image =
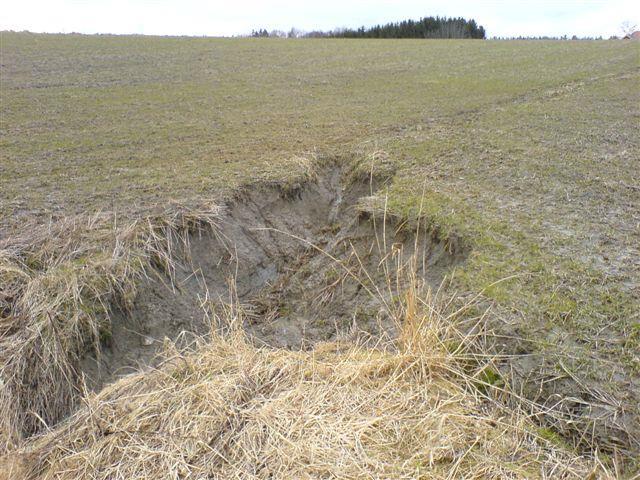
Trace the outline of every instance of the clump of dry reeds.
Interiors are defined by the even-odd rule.
[[[8,449],[22,438],[56,422],[67,414],[80,395],[76,366],[78,357],[91,348],[98,350],[101,337],[109,335],[109,309],[117,306],[127,309],[135,295],[136,283],[152,264],[171,275],[177,250],[182,249],[188,240],[188,232],[194,229],[214,226],[218,215],[218,207],[205,211],[192,211],[177,209],[119,226],[115,218],[107,215],[63,220],[45,227],[35,226],[22,236],[14,236],[0,244],[0,412],[0,451]]]

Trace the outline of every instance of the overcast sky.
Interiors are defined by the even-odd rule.
[[[354,27],[431,15],[472,17],[487,29],[488,36],[535,36],[550,35],[607,36],[620,34],[622,21],[628,20],[640,26],[640,0],[543,0],[539,1],[505,0],[484,1],[462,0],[324,0],[312,1],[274,0],[268,1],[244,0],[3,0],[0,10],[0,30],[27,30],[36,32],[129,33],[168,35],[233,35],[250,33],[253,28],[289,30],[293,27],[303,30],[321,29],[326,30],[344,26]]]

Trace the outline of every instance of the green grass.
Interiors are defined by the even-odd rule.
[[[604,73],[565,91],[561,97],[541,93],[526,100],[496,107],[450,125],[445,135],[424,133],[426,126],[413,142],[397,141],[387,147],[391,155],[415,158],[415,164],[395,186],[391,196],[401,209],[415,210],[417,201],[413,192],[427,191],[426,207],[429,217],[440,226],[471,239],[476,247],[461,276],[468,285],[531,316],[564,326],[581,341],[589,344],[602,339],[598,334],[616,334],[621,339],[637,323],[640,246],[638,219],[640,200],[638,164],[640,148],[638,129],[640,91],[637,73],[614,77]],[[636,354],[627,365],[636,371],[640,366],[640,359]],[[496,285],[491,284],[511,275],[516,278]]]
[[[525,349],[545,353],[548,370],[570,368],[584,385],[583,398],[593,402],[601,391],[615,399],[632,430],[639,433],[640,319],[640,43],[617,41],[426,41],[223,39],[45,35],[2,33],[0,204],[0,236],[20,233],[27,218],[42,222],[78,213],[116,211],[120,218],[135,218],[172,201],[195,207],[256,179],[291,180],[303,170],[299,158],[314,154],[385,158],[398,169],[389,190],[389,209],[409,218],[421,212],[440,235],[461,237],[472,253],[454,275],[455,288],[482,293],[495,304],[492,324],[499,330],[532,340]]]
[[[611,42],[561,42],[357,41],[332,40],[310,41],[41,35],[2,33],[2,131],[1,212],[4,223],[20,213],[50,215],[99,209],[144,210],[148,204],[173,199],[188,201],[209,196],[224,187],[241,183],[250,175],[289,172],[292,157],[316,149],[323,152],[367,148],[387,139],[411,140],[410,128],[430,120],[443,127],[443,138],[429,148],[428,154],[451,153],[450,144],[458,141],[443,120],[460,118],[493,105],[597,75],[632,71],[638,55],[636,45]],[[466,138],[454,150],[475,148],[474,139]]]

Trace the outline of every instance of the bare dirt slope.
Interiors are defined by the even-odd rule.
[[[286,191],[276,187],[248,188],[224,208],[213,230],[194,233],[189,240],[189,250],[170,276],[156,273],[145,280],[131,310],[113,312],[111,334],[102,340],[102,348],[82,361],[81,368],[93,388],[99,390],[105,382],[151,364],[165,338],[188,345],[192,333],[200,336],[211,331],[211,319],[219,304],[239,303],[245,311],[245,329],[257,343],[290,349],[309,348],[318,342],[367,333],[375,341],[396,336],[395,327],[379,297],[389,302],[401,285],[388,285],[390,269],[416,255],[418,259],[417,273],[434,288],[438,289],[446,272],[465,258],[462,246],[440,241],[434,233],[401,223],[391,216],[376,218],[366,211],[367,200],[377,193],[380,181],[374,178],[353,180],[344,166],[331,166],[319,171],[313,181]]]

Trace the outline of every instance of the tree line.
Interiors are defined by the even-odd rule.
[[[293,28],[289,33],[278,31],[269,32],[265,29],[254,30],[251,36],[258,37],[284,36],[288,37],[321,38],[385,38],[464,39],[486,39],[486,33],[484,27],[477,24],[475,20],[467,20],[461,17],[456,18],[438,17],[429,16],[416,20],[407,20],[368,27],[363,26],[357,29],[347,28],[324,31],[301,32]]]

